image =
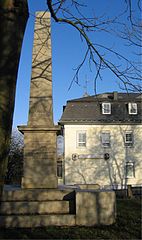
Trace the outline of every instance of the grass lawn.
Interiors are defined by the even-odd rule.
[[[0,239],[16,239],[14,240],[21,239],[114,239],[132,239],[134,240],[138,239],[142,239],[141,232],[141,199],[131,199],[133,200],[126,199],[121,200],[117,200],[117,219],[115,224],[110,226],[106,226],[84,227],[55,227],[37,228],[27,229],[23,228],[15,229],[17,228],[9,229],[0,229]]]

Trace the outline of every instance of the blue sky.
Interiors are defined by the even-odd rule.
[[[68,26],[62,25],[57,24],[52,21],[52,63],[53,73],[52,77],[53,83],[53,100],[54,122],[57,123],[61,117],[63,105],[65,105],[67,100],[78,98],[82,97],[85,91],[85,82],[87,79],[87,91],[89,95],[94,95],[94,81],[93,81],[95,73],[90,71],[86,64],[80,74],[80,85],[73,83],[73,84],[70,90],[68,90],[71,82],[73,78],[75,72],[73,69],[77,67],[81,60],[82,59],[85,45],[81,42],[79,34],[72,28]],[[13,126],[14,128],[18,125],[26,125],[28,120],[29,98],[30,85],[32,53],[33,34],[34,28],[34,11],[43,11],[47,9],[46,0],[29,0],[29,12],[30,14],[25,34],[22,50],[20,63],[19,68],[17,84],[17,89],[15,107]],[[89,9],[85,12],[90,16],[93,12],[97,15],[102,15],[102,13],[109,13],[110,16],[115,16],[118,12],[119,9],[123,9],[125,0],[114,1],[110,0],[91,0],[85,1],[89,3]],[[121,91],[117,83],[119,81],[108,71],[104,71],[103,76],[103,81],[99,81],[97,85],[97,93],[116,91]],[[109,34],[102,35],[102,33],[98,33],[93,36],[95,41],[101,43],[105,43],[107,47],[110,43],[113,46],[117,46],[117,49],[123,54],[125,50],[125,56],[130,55],[128,48],[124,48],[124,43]]]

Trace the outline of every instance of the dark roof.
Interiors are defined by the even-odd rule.
[[[92,96],[89,96],[71,100],[67,101],[67,105],[66,106],[59,122],[60,124],[69,123],[80,123],[84,124],[91,123],[98,123],[102,124],[107,123],[113,124],[111,123],[142,123],[142,105],[142,96],[138,93],[120,93],[115,92],[111,93],[105,93]],[[138,114],[134,115],[130,115],[128,112],[128,104],[129,102],[133,102],[137,103],[138,109]],[[102,103],[104,102],[110,102],[111,104],[111,114],[102,114]]]

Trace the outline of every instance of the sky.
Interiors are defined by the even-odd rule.
[[[52,70],[53,92],[53,109],[54,121],[56,125],[61,117],[63,107],[68,100],[82,97],[86,90],[89,95],[94,95],[94,78],[95,72],[90,70],[87,65],[83,67],[79,76],[80,85],[73,83],[71,88],[69,89],[72,80],[75,73],[75,69],[79,64],[82,59],[85,46],[84,42],[82,42],[78,33],[72,28],[68,26],[63,25],[56,23],[52,20],[51,26],[52,46]],[[34,28],[34,17],[35,11],[43,11],[47,9],[46,0],[28,0],[29,10],[29,17],[26,29],[22,48],[17,81],[17,85],[15,107],[13,125],[13,129],[20,125],[27,125],[28,118],[29,104],[30,85],[31,73],[32,51],[33,38]],[[124,0],[115,1],[109,0],[86,0],[89,4],[89,9],[85,9],[85,13],[89,16],[94,12],[99,15],[103,13],[108,13],[108,11],[111,16],[115,16],[120,8],[123,9]],[[108,71],[104,71],[103,76],[103,81],[99,81],[97,85],[97,93],[109,92],[116,91],[122,91],[118,85],[118,80]],[[105,34],[105,36],[100,33],[93,35],[95,33],[92,33],[92,39],[94,36],[94,41],[101,43],[105,43],[107,47],[111,42],[112,46],[117,45],[117,49],[124,53],[124,50],[126,55],[131,54],[127,48],[123,49],[124,45],[123,43],[118,42],[118,40],[109,34]]]

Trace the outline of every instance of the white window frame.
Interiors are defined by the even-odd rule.
[[[132,146],[134,141],[133,132],[131,131],[126,131],[125,134],[125,146]],[[131,135],[131,140],[127,140],[127,135]]]
[[[101,138],[102,146],[105,147],[110,147],[110,132],[108,131],[103,132],[101,134]],[[102,137],[106,134],[108,134],[108,137],[106,138]]]
[[[86,131],[77,131],[77,147],[82,148],[86,148]],[[85,135],[85,140],[80,140],[80,135],[79,137],[80,134]]]
[[[134,178],[135,176],[135,167],[134,162],[126,162],[125,168],[126,172],[126,178]],[[128,167],[130,167],[132,168],[128,170]],[[129,172],[131,169],[131,174],[129,174]]]
[[[128,110],[130,115],[136,115],[137,113],[137,103],[128,103]]]
[[[102,103],[102,114],[111,114],[111,103],[110,103],[104,102],[106,103]]]

